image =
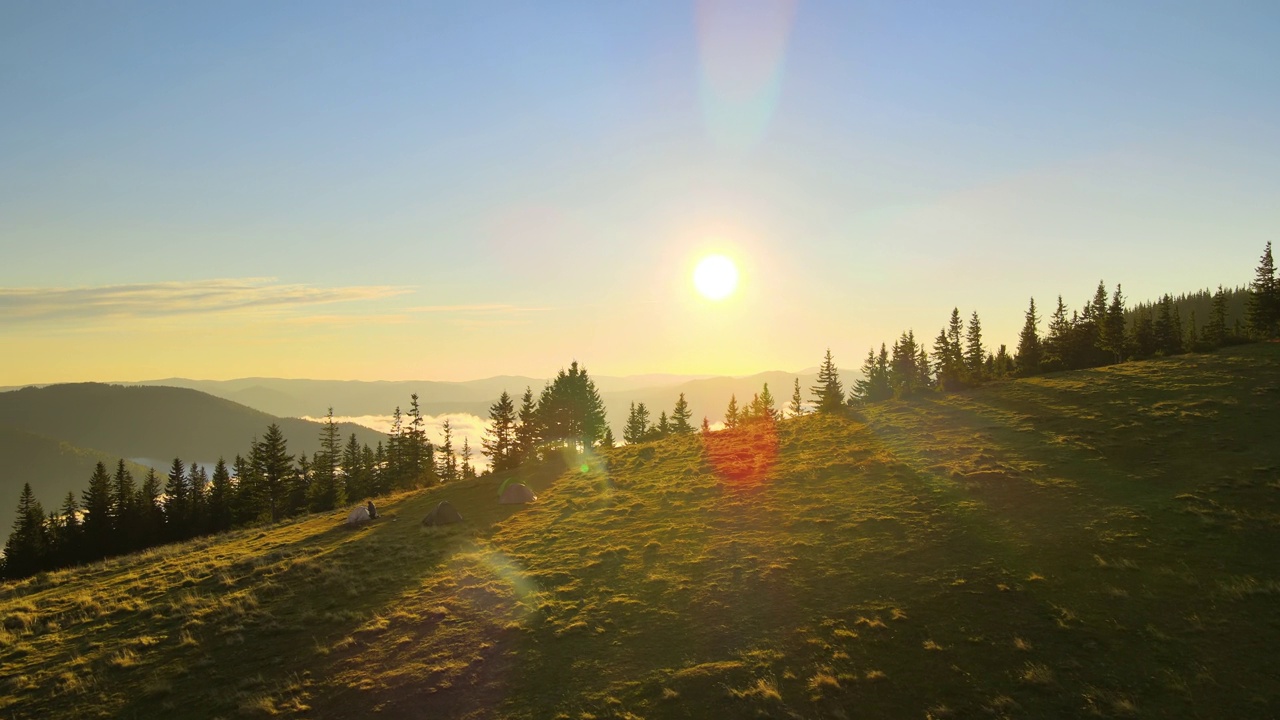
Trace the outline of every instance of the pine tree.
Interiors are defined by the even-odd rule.
[[[1208,322],[1205,327],[1204,340],[1211,349],[1223,346],[1226,342],[1227,337],[1226,320],[1226,293],[1220,284],[1217,291],[1213,296],[1212,309]]]
[[[738,424],[740,415],[736,399],[736,394],[731,394],[731,398],[728,404],[725,416],[725,427],[729,429],[735,428]]]
[[[672,415],[671,432],[678,434],[691,434],[695,432],[695,429],[689,421],[692,415],[685,397],[685,393],[680,393]]]
[[[1009,354],[1005,344],[1001,344],[998,350],[995,354],[992,363],[993,367],[992,376],[998,378],[1003,378],[1009,376],[1014,372],[1015,366],[1013,359]]]
[[[818,373],[817,384],[810,389],[816,399],[816,412],[825,414],[840,413],[844,407],[844,390],[838,375],[838,370],[834,363],[831,351],[828,347]]]
[[[1102,349],[1110,354],[1112,361],[1118,363],[1123,361],[1128,355],[1125,328],[1124,309],[1124,300],[1121,285],[1117,284],[1106,313],[1102,328],[1101,339]]]
[[[403,425],[403,417],[400,407],[397,405],[393,413],[392,426],[388,435],[386,446],[386,463],[384,471],[384,477],[389,489],[393,487],[400,488],[404,487],[409,474],[408,461],[408,438]]]
[[[803,403],[801,394],[799,377],[794,379],[793,394],[788,409],[792,418],[798,417],[803,414]]]
[[[255,442],[251,450],[251,462],[262,492],[257,500],[266,502],[272,522],[282,518],[288,511],[287,507],[290,481],[293,477],[293,456],[287,452],[287,442],[277,424],[272,423],[260,442]]]
[[[624,441],[631,445],[646,440],[650,432],[649,413],[644,403],[637,404],[633,402],[630,406],[627,423],[624,428]]]
[[[490,459],[490,467],[494,473],[504,472],[517,466],[516,412],[510,395],[504,390],[497,402],[490,407],[489,413],[490,423],[485,437],[482,441],[482,453]]]
[[[538,405],[538,417],[544,441],[560,444],[571,449],[586,449],[594,446],[600,438],[607,423],[605,408],[594,383],[590,378],[586,368],[573,361],[567,371],[562,369],[557,376],[544,390]]]
[[[305,452],[298,454],[296,465],[285,481],[286,497],[283,515],[291,516],[305,511],[310,491],[314,478],[313,468],[315,456],[309,458]]]
[[[232,490],[229,470],[224,460],[220,457],[215,465],[209,489],[206,506],[205,528],[207,532],[215,533],[224,531],[230,528],[232,524]]]
[[[540,440],[541,436],[538,426],[537,409],[531,387],[527,387],[522,399],[522,403],[519,412],[519,425],[515,432],[517,455],[516,465],[533,460],[537,445]]]
[[[1155,354],[1159,348],[1159,344],[1156,335],[1152,313],[1150,308],[1140,308],[1135,314],[1133,333],[1133,350],[1136,357],[1141,358],[1146,358]]]
[[[661,412],[659,421],[655,429],[656,437],[659,438],[665,438],[671,434],[672,428],[665,411],[665,410]]]
[[[604,450],[611,449],[616,446],[616,441],[610,426],[606,425],[604,434],[600,442],[599,447]]]
[[[451,421],[446,418],[443,422],[441,428],[443,441],[440,447],[441,455],[438,461],[439,465],[437,470],[442,482],[451,482],[459,479],[457,461],[453,448]]]
[[[187,526],[187,536],[191,537],[205,533],[206,494],[208,482],[208,476],[204,469],[196,463],[192,463],[188,470],[188,504],[189,510]]]
[[[703,435],[709,434],[711,431],[710,425],[708,417],[704,416],[701,427],[701,431]]]
[[[1277,282],[1271,242],[1268,241],[1255,273],[1255,277],[1250,286],[1247,309],[1248,322],[1251,331],[1256,337],[1265,338],[1273,337],[1280,333],[1280,286]]]
[[[762,390],[758,397],[758,406],[752,414],[759,419],[763,419],[768,421],[775,422],[780,418],[780,414],[775,405],[775,401],[766,382],[763,386]],[[839,397],[843,407],[843,389],[841,389]]]
[[[73,493],[69,491],[58,513],[58,523],[51,530],[49,537],[49,558],[54,566],[61,567],[72,565],[79,561],[81,554],[81,528],[78,515],[79,509]],[[140,542],[139,547],[143,546]]]
[[[112,550],[116,553],[128,552],[141,546],[142,539],[139,535],[137,505],[137,490],[132,475],[126,467],[123,458],[118,462],[112,485],[112,524],[115,530],[116,543]]]
[[[165,536],[164,513],[161,501],[161,486],[159,478],[154,468],[150,468],[137,494],[137,506],[142,525],[140,547],[150,546],[160,543]]]
[[[933,355],[938,387],[945,391],[953,391],[963,387],[963,367],[958,350],[952,344],[947,328],[943,328],[934,342]],[[868,372],[868,368],[874,368],[875,360],[873,350],[864,364],[864,373]]]
[[[90,479],[88,487],[82,495],[82,506],[84,510],[83,527],[87,557],[92,560],[106,556],[114,545],[114,525],[112,515],[112,502],[111,479],[103,462],[98,462]]]
[[[19,578],[29,576],[47,567],[49,547],[49,538],[45,522],[44,510],[36,499],[29,483],[24,483],[17,510],[12,532],[5,545],[4,566],[4,574],[10,578]],[[106,472],[102,463],[97,463],[105,478]]]
[[[1041,363],[1042,351],[1037,328],[1039,319],[1036,313],[1034,298],[1032,298],[1025,316],[1024,325],[1020,335],[1015,361],[1018,374],[1025,376],[1033,375],[1039,372]]]
[[[1047,333],[1043,343],[1043,354],[1041,361],[1044,368],[1049,371],[1061,370],[1068,366],[1068,356],[1070,352],[1070,338],[1072,325],[1067,316],[1067,309],[1060,294],[1057,305],[1049,323]]]
[[[909,397],[917,394],[928,385],[927,365],[921,363],[924,349],[917,347],[912,330],[903,333],[894,346],[892,363],[889,368],[891,385],[897,397]]]
[[[320,449],[316,454],[315,461],[312,465],[312,480],[307,489],[307,507],[314,512],[326,511],[344,505],[346,501],[343,485],[339,477],[339,469],[343,451],[338,426],[334,419],[331,406],[319,433]],[[410,457],[420,457],[420,447],[411,428],[410,437]],[[414,407],[416,411],[416,394]]]
[[[461,462],[460,474],[461,478],[467,480],[476,478],[476,472],[474,467],[471,462],[472,452],[469,446],[469,439],[465,437],[461,454]]]
[[[349,500],[359,500],[370,497],[372,494],[367,477],[368,471],[364,461],[364,455],[362,447],[356,435],[352,432],[343,448],[341,464],[342,470],[342,483],[345,497]]]
[[[973,311],[969,323],[966,338],[965,362],[968,375],[971,381],[976,382],[981,381],[983,377],[983,364],[986,353],[983,347],[980,321],[977,312]]]
[[[1175,315],[1176,311],[1172,297],[1166,293],[1161,299],[1158,306],[1158,312],[1154,324],[1155,339],[1158,351],[1167,356],[1179,354],[1183,351],[1182,345],[1181,324]]]
[[[413,392],[408,415],[409,423],[404,439],[404,466],[405,472],[402,478],[402,489],[409,489],[418,487],[433,473],[428,470],[432,464],[428,457],[429,453],[424,421],[421,412],[418,395]]]

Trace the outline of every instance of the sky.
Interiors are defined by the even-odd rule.
[[[736,374],[815,367],[828,347],[841,367],[857,368],[868,350],[908,330],[932,339],[954,308],[979,312],[988,344],[1015,343],[1027,303],[1083,305],[1101,279],[1134,300],[1247,281],[1280,216],[1280,5],[1273,2],[694,2],[55,2],[7,0],[0,9],[0,384],[247,376],[461,380],[508,374],[547,377],[576,358],[596,374],[683,373]],[[722,253],[738,265],[739,287],[718,303],[696,293],[692,269],[707,253]]]

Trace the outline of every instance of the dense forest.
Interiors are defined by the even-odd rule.
[[[105,462],[98,462],[79,500],[70,492],[57,511],[46,513],[29,484],[24,485],[3,563],[3,576],[15,578],[255,523],[271,522],[302,513],[328,511],[350,502],[478,476],[469,442],[456,449],[447,421],[438,444],[428,440],[417,395],[412,396],[407,414],[396,408],[391,433],[374,448],[351,434],[344,443],[331,409],[320,433],[318,452],[293,455],[278,424],[273,423],[229,464],[220,458],[211,471],[175,458],[164,479],[151,468],[140,483],[122,458],[111,473]],[[860,375],[846,392],[830,350],[825,355],[808,403],[796,379],[788,405],[780,411],[767,383],[749,402],[730,397],[723,423],[726,430],[761,422],[775,422],[807,412],[850,413],[863,403],[965,389],[990,381],[1212,349],[1280,337],[1280,294],[1269,242],[1248,288],[1165,296],[1152,303],[1127,305],[1119,284],[1110,292],[1102,282],[1081,310],[1068,310],[1060,295],[1041,335],[1042,313],[1031,299],[1015,352],[984,345],[980,316],[973,311],[966,322],[956,307],[929,348],[908,329],[891,345],[869,350]],[[490,426],[482,450],[496,474],[568,449],[577,452],[613,447],[614,439],[600,395],[585,368],[574,362],[549,382],[538,396],[527,386],[518,406],[505,390],[489,410]],[[623,434],[625,443],[649,442],[669,435],[698,433],[682,393],[669,416],[664,408],[655,422],[644,403],[631,404]],[[702,418],[701,432],[712,432],[709,418]]]

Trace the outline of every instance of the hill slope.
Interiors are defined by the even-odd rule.
[[[23,389],[0,394],[0,423],[27,432],[61,440],[81,448],[90,448],[116,458],[151,458],[165,464],[174,457],[203,463],[247,453],[251,440],[263,433],[270,423],[277,422],[289,442],[290,452],[315,452],[319,446],[320,424],[296,419],[280,418],[193,390],[168,387],[130,387],[89,383]],[[340,429],[344,438],[353,432],[364,442],[374,446],[383,435],[358,425],[343,424]],[[0,466],[9,462],[9,458],[0,456]]]
[[[1272,660],[1280,635],[1280,449],[1280,346],[1252,346],[1212,355],[1130,364],[1001,384],[965,395],[873,407],[864,422],[808,417],[767,428],[621,448],[562,474],[535,474],[528,478],[543,498],[528,509],[496,505],[496,483],[481,481],[398,498],[384,509],[400,515],[355,532],[339,528],[340,513],[155,551],[8,586],[0,597],[0,661],[11,681],[0,687],[2,712],[17,717],[197,717],[241,715],[435,717],[704,717],[713,709],[729,717],[1271,717],[1280,712]],[[457,531],[428,531],[416,521],[445,496],[468,518]]]
[[[113,472],[120,457],[75,447],[65,442],[7,427],[0,427],[0,510],[10,511],[16,506],[24,483],[30,482],[37,498],[48,512],[59,508],[68,491],[74,492],[79,500],[80,494],[85,488],[97,462],[102,461]],[[133,463],[125,462],[139,484],[145,475],[147,469]]]

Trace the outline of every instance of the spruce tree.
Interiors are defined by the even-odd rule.
[[[164,515],[163,507],[161,503],[161,486],[159,478],[154,468],[149,468],[137,495],[137,506],[142,525],[140,547],[150,546],[159,544],[165,536]]]
[[[518,458],[517,437],[516,412],[510,395],[504,390],[497,402],[490,407],[489,414],[490,421],[486,436],[482,441],[482,453],[490,459],[490,467],[495,474],[516,468]]]
[[[142,539],[139,535],[139,519],[137,509],[137,489],[132,475],[126,467],[124,460],[119,459],[112,485],[112,512],[116,543],[112,551],[118,553],[128,552],[141,546]]]
[[[711,430],[708,416],[704,416],[701,427],[701,431],[703,435],[710,434]]]
[[[538,405],[538,416],[544,441],[559,444],[572,449],[587,449],[595,445],[603,433],[606,422],[605,408],[594,383],[590,378],[586,368],[573,361],[567,371],[562,369],[557,376],[544,390]]]
[[[408,465],[408,450],[406,446],[410,444],[403,425],[403,416],[398,405],[393,412],[392,426],[388,435],[386,446],[386,461],[384,471],[384,480],[388,488],[403,488],[410,473]]]
[[[1127,356],[1127,342],[1125,330],[1124,301],[1121,285],[1117,284],[1106,312],[1101,335],[1102,347],[1110,356],[1111,361],[1118,363],[1123,361]]]
[[[754,413],[757,418],[775,422],[779,419],[779,412],[775,406],[775,401],[766,382],[763,385],[761,393],[759,395],[759,403],[758,410]],[[843,390],[841,388],[839,398],[843,407]]]
[[[1039,319],[1036,312],[1034,298],[1032,298],[1025,316],[1024,325],[1021,331],[1015,361],[1018,374],[1025,376],[1037,374],[1040,370],[1042,351],[1037,328]]]
[[[1205,328],[1204,340],[1211,349],[1223,346],[1226,342],[1227,337],[1226,318],[1226,293],[1220,284],[1217,291],[1213,296],[1211,313]]]
[[[58,521],[55,527],[51,528],[50,541],[50,559],[57,567],[65,567],[77,563],[81,556],[81,527],[78,515],[79,508],[73,493],[69,491],[66,496],[58,514]],[[139,547],[146,546],[140,540]]]
[[[345,504],[346,500],[344,489],[339,477],[339,470],[342,457],[342,447],[338,425],[334,419],[331,406],[320,431],[320,447],[312,467],[312,481],[308,487],[307,498],[307,505],[311,511],[317,512],[330,510]],[[420,458],[421,447],[416,441],[416,437],[411,429],[410,436],[412,449],[410,456]],[[415,479],[420,473],[420,468],[415,470]],[[416,412],[416,394],[413,408]]]
[[[966,338],[965,362],[968,376],[972,382],[978,382],[982,380],[984,372],[983,365],[986,353],[983,347],[980,321],[977,312],[973,311],[969,323]]]
[[[367,478],[368,471],[364,461],[363,449],[356,435],[352,433],[344,445],[341,464],[342,470],[342,482],[344,493],[348,501],[359,500],[370,497],[372,493]]]
[[[665,438],[671,434],[672,428],[666,413],[665,410],[661,412],[659,421],[655,429],[656,438]]]
[[[188,469],[188,500],[189,504],[188,527],[187,534],[192,537],[205,532],[206,499],[208,476],[204,468],[193,462]]]
[[[946,328],[942,328],[934,343],[934,365],[938,387],[945,391],[953,391],[963,387],[963,368],[958,354],[954,350]],[[873,350],[864,364],[864,374],[870,368],[874,368],[875,359]]]
[[[309,458],[305,452],[298,454],[296,465],[293,470],[286,478],[285,484],[286,490],[286,499],[283,514],[287,516],[291,516],[305,511],[314,478],[314,473],[313,469],[315,456]]]
[[[793,394],[788,409],[792,418],[798,417],[803,414],[803,403],[801,394],[799,377],[794,379]]]
[[[50,543],[43,508],[34,495],[30,483],[25,483],[20,496],[12,532],[5,545],[4,564],[4,574],[10,578],[19,578],[29,576],[47,567]],[[102,468],[105,477],[105,467],[99,462],[98,467]]]
[[[838,375],[838,370],[834,363],[831,351],[828,347],[818,373],[817,384],[810,389],[816,399],[816,412],[826,414],[840,413],[844,407],[844,390]]]
[[[1247,313],[1249,328],[1255,337],[1268,338],[1276,336],[1280,331],[1280,287],[1277,282],[1271,242],[1268,241],[1255,273],[1255,278],[1250,285],[1247,307]]]
[[[229,471],[223,459],[219,458],[213,471],[206,509],[206,529],[210,532],[221,532],[230,528],[232,524],[232,490]]]
[[[531,387],[526,387],[519,413],[519,424],[515,433],[517,453],[516,465],[533,460],[537,445],[541,437],[538,424],[537,413],[537,408]]]
[[[678,434],[691,434],[695,432],[695,428],[689,421],[692,415],[685,397],[685,393],[680,393],[671,418],[671,432]]]
[[[735,428],[738,424],[740,415],[736,398],[736,394],[731,394],[731,398],[727,406],[724,423],[727,429]]]
[[[441,450],[437,472],[442,482],[452,482],[459,478],[458,474],[457,459],[453,449],[451,421],[446,418],[441,425],[442,439]]]
[[[474,479],[477,477],[475,469],[471,462],[472,452],[469,446],[469,438],[464,437],[463,445],[460,457],[461,457],[460,478],[466,480]]]
[[[650,432],[649,419],[649,413],[644,403],[637,404],[633,402],[630,406],[627,423],[624,427],[624,441],[631,445],[646,440]]]
[[[616,444],[615,438],[610,426],[606,425],[604,434],[600,442],[599,447],[604,450],[612,449]]]
[[[1159,348],[1151,308],[1141,308],[1136,311],[1134,320],[1133,337],[1133,350],[1135,357],[1146,358],[1155,354]]]
[[[112,515],[112,497],[111,480],[104,463],[98,462],[90,479],[88,487],[82,495],[82,506],[84,510],[83,529],[87,559],[96,559],[106,556],[115,545],[115,530]]]
[[[286,514],[290,480],[293,476],[293,456],[287,452],[287,441],[277,424],[271,423],[261,441],[254,443],[251,452],[251,461],[256,479],[260,482],[261,494],[257,500],[266,503],[272,522],[276,522]]]
[[[413,392],[408,415],[409,422],[404,441],[404,463],[405,473],[402,479],[404,489],[410,489],[421,486],[433,474],[429,457],[429,451],[424,420],[421,413],[418,395]]]

